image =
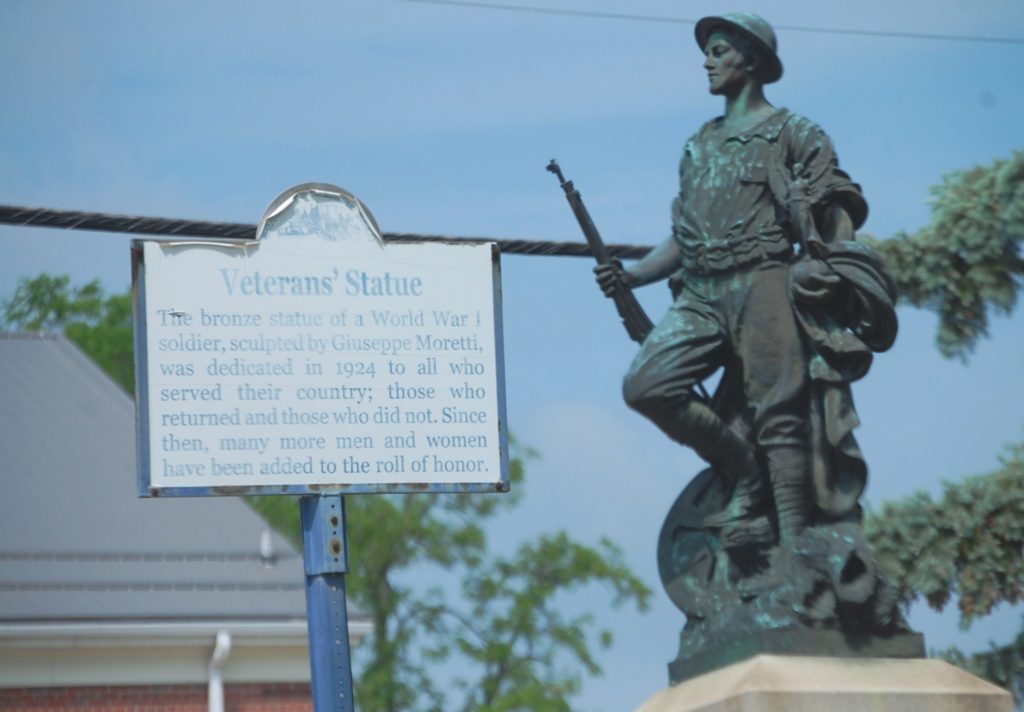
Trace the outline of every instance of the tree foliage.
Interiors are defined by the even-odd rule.
[[[574,667],[594,676],[602,671],[590,646],[608,647],[613,640],[608,630],[595,631],[595,621],[591,612],[566,616],[557,599],[567,592],[592,584],[602,584],[613,592],[612,606],[616,607],[630,601],[645,609],[649,591],[626,567],[618,550],[605,538],[596,549],[576,543],[563,531],[521,544],[512,557],[495,557],[463,579],[460,598],[450,599],[437,592],[428,603],[428,610],[436,619],[443,644],[432,651],[444,659],[454,651],[472,664],[472,674],[456,676],[455,687],[463,691],[461,703],[457,706],[442,705],[437,709],[488,710],[531,710],[537,712],[569,712],[569,701],[580,688],[581,674],[564,672]]]
[[[898,502],[886,503],[866,521],[866,531],[880,564],[896,585],[903,603],[908,604],[921,596],[936,610],[942,610],[956,596],[962,630],[975,620],[986,615],[1001,603],[1016,604],[1024,598],[1024,442],[1010,449],[998,470],[957,483],[945,483],[943,498],[937,501],[922,492]],[[1012,642],[969,655],[954,647],[938,652],[940,657],[1012,691],[1018,700],[1024,698],[1024,625],[1020,634]]]
[[[1012,642],[1004,646],[992,646],[989,650],[967,655],[955,647],[941,652],[939,656],[949,662],[1011,691],[1019,706],[1024,696],[1024,627]]]
[[[581,588],[596,585],[609,589],[614,606],[631,603],[644,610],[651,591],[629,571],[616,547],[605,539],[596,547],[583,546],[561,531],[521,543],[511,555],[499,556],[490,551],[485,530],[488,520],[516,505],[524,478],[524,461],[534,454],[518,447],[511,468],[512,493],[501,495],[406,495],[350,497],[346,499],[351,570],[347,578],[347,595],[370,617],[375,629],[365,647],[354,652],[360,668],[356,678],[356,696],[360,709],[381,712],[424,710],[503,710],[566,711],[584,676],[601,673],[594,649],[612,644],[611,636],[589,613],[565,614],[566,597]],[[299,537],[297,506],[285,498],[260,498],[253,505],[263,513],[287,506],[288,530],[293,538]],[[437,583],[425,590],[421,584],[426,577]]]
[[[1021,243],[1024,238],[1024,150],[987,166],[951,173],[932,189],[932,219],[928,225],[913,234],[900,233],[894,238],[874,243],[889,266],[902,298],[915,306],[936,311],[940,319],[936,346],[944,356],[966,359],[980,339],[988,335],[990,313],[1007,314],[1015,307],[1024,273],[1024,262],[1021,258]]]
[[[961,628],[965,629],[977,618],[988,615],[999,602],[1016,603],[1024,596],[1024,448],[1024,442],[1010,450],[997,471],[958,482],[945,484],[943,497],[937,501],[922,492],[897,502],[887,502],[865,523],[868,537],[881,565],[891,577],[903,602],[909,603],[922,596],[933,609],[942,610],[955,595],[960,613]]]
[[[875,243],[887,262],[902,297],[914,305],[935,311],[940,317],[936,345],[942,355],[966,360],[980,339],[987,336],[990,314],[1009,314],[1016,306],[1024,269],[1020,246],[1024,235],[1024,151],[987,166],[949,174],[932,191],[932,221],[918,232]],[[1024,443],[1010,449],[998,471],[947,485],[939,502],[920,492],[901,501],[886,504],[866,521],[866,530],[881,564],[893,579],[905,604],[922,596],[933,609],[941,610],[956,596],[962,630],[1001,603],[1018,603],[1024,592]],[[1024,673],[1024,628],[1012,643],[969,655],[954,647],[939,653],[941,657],[1014,692],[1022,700]]]
[[[62,331],[85,352],[118,383],[130,393],[134,393],[134,371],[131,298],[129,292],[107,295],[99,281],[94,280],[80,287],[71,287],[69,275],[54,276],[44,273],[34,278],[21,278],[11,299],[1,302],[0,326],[7,330],[38,331]]]

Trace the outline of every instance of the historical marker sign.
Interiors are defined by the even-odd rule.
[[[309,184],[287,191],[268,209],[256,241],[239,244],[204,242],[135,241],[133,251],[137,359],[140,495],[171,495],[500,490],[507,489],[507,445],[504,408],[499,265],[495,245],[438,243],[383,245],[374,222],[359,201],[337,187]]]

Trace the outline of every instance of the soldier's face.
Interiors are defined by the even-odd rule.
[[[728,40],[727,35],[715,30],[710,36],[705,46],[705,62],[703,66],[708,71],[709,87],[709,92],[714,95],[733,95],[746,84],[752,80],[748,70],[748,63],[746,59]]]

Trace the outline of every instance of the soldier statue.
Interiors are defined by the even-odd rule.
[[[768,102],[763,89],[784,73],[772,27],[756,14],[735,13],[699,20],[695,31],[712,95],[724,97],[724,114],[705,123],[685,144],[680,167],[680,189],[672,204],[672,235],[643,258],[625,267],[615,259],[594,269],[605,295],[667,279],[675,301],[647,335],[623,381],[626,404],[654,422],[669,438],[696,451],[710,466],[679,496],[662,533],[658,560],[669,595],[689,616],[679,658],[691,671],[675,672],[675,679],[692,674],[698,655],[774,620],[773,629],[806,628],[869,632],[882,636],[906,632],[893,592],[877,569],[860,530],[860,501],[867,470],[852,434],[857,422],[849,385],[867,372],[873,353],[887,349],[896,338],[895,293],[876,253],[853,235],[868,214],[861,188],[840,168],[831,140],[815,122]],[[721,369],[722,375],[713,398],[700,395],[701,383]]]

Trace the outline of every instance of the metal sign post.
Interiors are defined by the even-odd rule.
[[[314,709],[318,712],[354,712],[352,678],[344,575],[347,570],[347,542],[345,534],[344,501],[340,494],[302,497],[300,501],[306,586],[307,614]]]

